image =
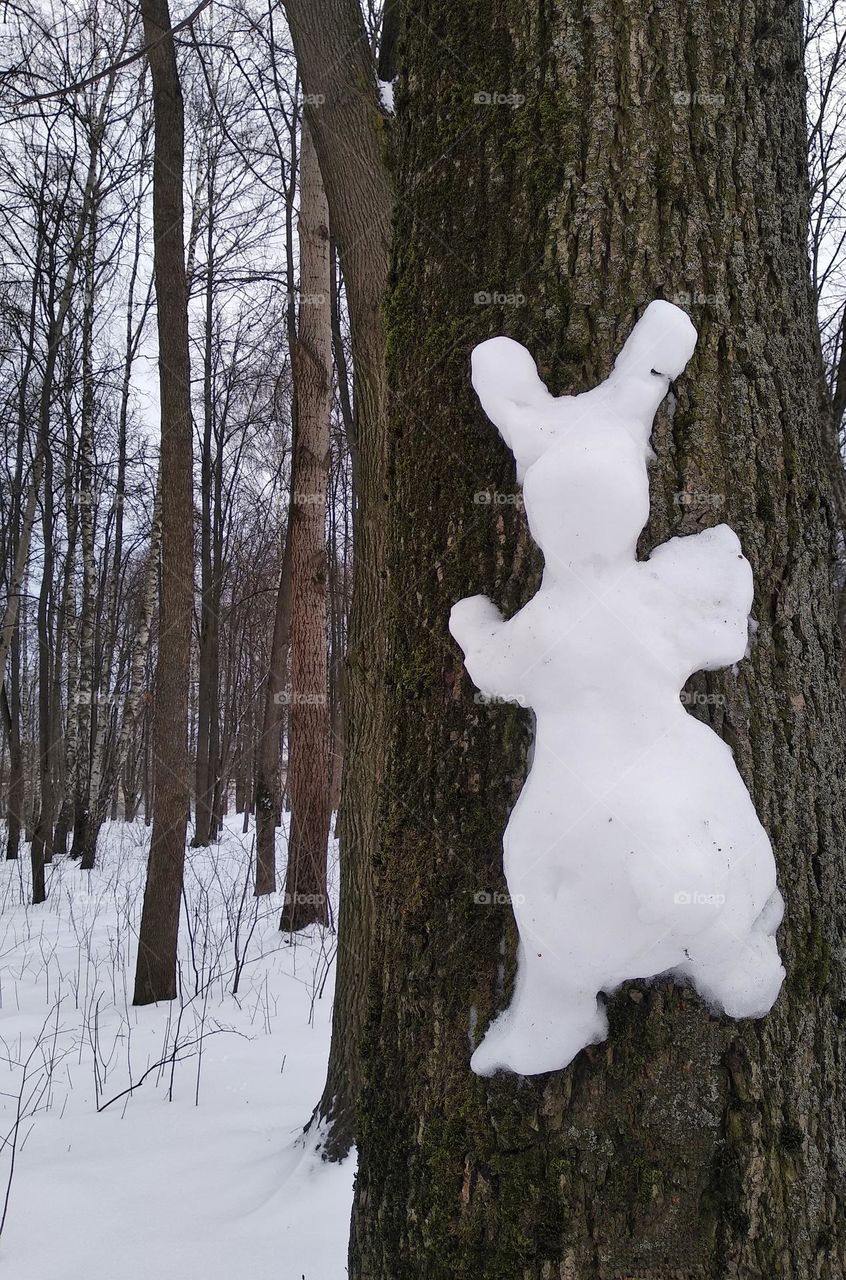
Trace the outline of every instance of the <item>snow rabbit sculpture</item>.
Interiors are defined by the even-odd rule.
[[[475,685],[486,695],[519,700],[535,710],[536,730],[530,773],[504,833],[504,867],[519,934],[518,972],[510,1006],[494,1020],[472,1057],[472,1069],[483,1076],[502,1068],[529,1075],[563,1067],[584,1047],[606,1037],[608,1023],[597,993],[609,993],[625,981],[669,973],[692,983],[704,999],[736,1018],[762,1016],[773,1006],[784,976],[774,937],[783,909],[771,847],[726,743],[685,710],[678,694],[692,672],[727,667],[745,657],[753,576],[734,532],[725,524],[660,545],[645,562],[636,560],[636,541],[649,516],[647,467],[652,416],[695,349],[696,331],[683,311],[657,300],[635,326],[606,382],[580,396],[552,397],[526,348],[502,336],[483,343],[472,352],[472,381],[483,408],[515,455],[531,534],[545,555],[544,580],[536,596],[509,621],[483,595],[465,599],[453,607],[449,624]]]

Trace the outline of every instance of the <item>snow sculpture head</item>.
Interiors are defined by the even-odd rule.
[[[784,976],[773,936],[783,913],[771,847],[726,744],[683,709],[678,692],[692,672],[738,663],[746,652],[753,577],[734,533],[725,525],[663,544],[643,563],[636,560],[636,542],[649,514],[647,466],[653,414],[694,351],[696,331],[680,309],[659,300],[645,310],[604,383],[580,396],[553,398],[524,347],[504,337],[482,343],[473,353],[472,378],[483,408],[515,455],[531,534],[544,553],[544,580],[536,596],[509,621],[482,595],[455,604],[449,628],[465,653],[465,666],[482,693],[531,705],[537,718],[531,771],[504,833],[504,867],[520,936],[517,979],[510,1006],[493,1021],[471,1061],[479,1075],[503,1068],[530,1075],[566,1066],[583,1047],[606,1037],[608,1024],[597,994],[611,992],[625,980],[667,974],[692,982],[704,998],[733,1017],[761,1016],[773,1006]]]

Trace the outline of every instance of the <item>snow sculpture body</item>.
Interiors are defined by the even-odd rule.
[[[449,628],[464,652],[466,669],[483,694],[519,701],[535,709],[536,729],[531,771],[504,833],[504,867],[520,938],[517,979],[510,1007],[495,1019],[472,1057],[471,1068],[483,1076],[503,1068],[530,1075],[566,1066],[581,1049],[606,1037],[608,1021],[597,997],[626,981],[670,972],[734,1018],[763,1016],[777,997],[784,975],[773,936],[783,914],[771,847],[726,743],[685,711],[678,694],[691,673],[735,664],[746,654],[753,576],[735,534],[726,524],[664,543],[645,561],[636,561],[636,542],[649,514],[647,465],[653,415],[693,352],[697,332],[682,310],[654,301],[631,333],[607,381],[581,396],[555,398],[547,391],[526,348],[504,337],[486,341],[473,352],[472,378],[482,406],[515,455],[531,534],[545,555],[543,582],[536,596],[507,622],[484,595],[465,599],[452,608]]]

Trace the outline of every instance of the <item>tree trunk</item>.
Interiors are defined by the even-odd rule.
[[[256,870],[255,895],[262,896],[276,891],[275,837],[280,799],[280,739],[284,717],[284,700],[289,651],[291,616],[290,504],[289,518],[274,617],[274,626],[268,672],[265,686],[262,725],[255,752]],[[250,807],[245,763],[242,752],[238,776],[241,790],[236,810],[247,815]]]
[[[296,931],[312,923],[328,923],[327,854],[330,819],[329,716],[328,699],[326,514],[332,381],[328,207],[314,148],[306,122],[302,124],[299,229],[300,263],[300,303],[294,365],[297,430],[293,449],[290,531],[291,609],[291,706],[289,766],[291,821],[281,928]]]
[[[297,404],[292,393],[290,408],[291,443],[291,468],[289,500],[282,562],[274,614],[274,627],[266,681],[260,735],[248,755],[242,748],[239,772],[243,793],[244,832],[248,826],[251,790],[248,780],[248,761],[252,761],[255,773],[256,857],[255,895],[262,896],[276,891],[276,835],[281,807],[280,751],[285,715],[285,695],[290,647],[291,595],[290,535],[293,509],[293,485],[294,445],[297,429]],[[297,182],[298,157],[297,130],[294,123],[289,135],[290,158],[283,184],[285,195],[285,248],[287,299],[285,311],[287,340],[292,366],[296,347],[296,275],[294,257],[294,204]],[[274,46],[272,54],[275,83],[278,79]],[[252,739],[241,736],[243,741],[252,743]]]
[[[116,785],[122,785],[126,802],[128,782],[127,778],[130,741],[139,730],[139,712],[156,598],[160,561],[161,533],[161,468],[155,489],[148,556],[144,580],[140,624],[136,633],[129,666],[129,681],[116,753]],[[133,791],[133,812],[137,803],[137,797]]]
[[[770,1280],[840,1280],[846,1272],[843,1007],[844,712],[832,576],[835,524],[819,395],[820,357],[806,262],[807,219],[800,4],[763,1],[663,7],[561,3],[540,10],[503,0],[489,7],[435,0],[405,31],[398,93],[398,194],[389,325],[392,501],[388,537],[389,741],[376,872],[378,933],[364,1068],[350,1270],[353,1280],[477,1280]],[[503,890],[501,834],[524,775],[530,728],[518,707],[480,707],[446,627],[452,602],[485,591],[510,614],[535,591],[538,563],[524,531],[511,460],[471,395],[468,356],[474,343],[503,331],[529,345],[552,391],[581,391],[599,382],[643,306],[658,295],[686,306],[699,330],[698,350],[656,423],[652,521],[641,547],[725,520],[737,531],[755,572],[757,639],[740,669],[696,678],[694,687],[714,696],[703,712],[732,749],[775,848],[787,913],[778,940],[789,976],[773,1013],[756,1023],[714,1016],[693,992],[667,982],[629,983],[609,1001],[611,1035],[561,1072],[530,1078],[475,1078],[467,1062],[490,1018],[507,1003],[514,967],[514,925],[507,905],[474,905],[477,892]],[[482,490],[504,500],[473,502]]]
[[[154,807],[151,846],[139,938],[134,1004],[174,998],[177,993],[176,959],[189,799],[188,704],[193,585],[192,457],[189,356],[183,220],[184,111],[167,0],[142,0],[141,9],[152,77],[155,131],[153,217],[155,241],[154,268],[156,289],[161,411],[161,586],[153,732]]]
[[[89,868],[94,866],[96,829],[92,820],[91,793],[93,747],[92,734],[96,722],[95,705],[100,686],[95,659],[95,627],[97,604],[97,570],[95,546],[94,437],[94,410],[93,344],[94,322],[94,258],[96,247],[96,220],[92,220],[85,263],[83,313],[81,331],[82,363],[82,393],[81,397],[79,522],[83,575],[82,599],[79,623],[78,715],[76,737],[74,823],[71,857],[84,860]],[[97,707],[100,718],[106,712],[105,707]]]
[[[65,452],[65,500],[67,535],[62,587],[62,618],[63,622],[66,706],[61,738],[60,771],[62,780],[61,799],[53,838],[54,855],[67,856],[68,837],[73,825],[78,757],[76,736],[79,668],[78,620],[76,614],[76,590],[75,586],[76,544],[79,520],[75,498],[75,437],[71,407],[69,400],[75,370],[70,361],[65,381],[65,417],[67,426]],[[58,670],[53,674],[57,717],[62,715],[61,681],[56,678],[61,674]]]
[[[21,743],[20,652],[20,634],[16,627],[12,640],[8,683],[3,687],[9,715],[9,741],[10,765],[7,801],[7,831],[6,860],[16,860],[19,855],[20,838],[26,809],[25,778]]]
[[[10,764],[7,803],[7,833],[6,860],[18,859],[21,832],[24,826],[26,806],[26,787],[21,735],[21,632],[17,622],[21,588],[25,577],[31,527],[31,522],[21,529],[21,504],[29,423],[28,395],[36,348],[35,337],[42,273],[41,255],[46,247],[41,242],[33,270],[26,344],[18,391],[18,427],[15,454],[15,468],[10,500],[9,525],[5,538],[10,554],[12,574],[0,637],[0,681],[5,675],[7,645],[10,659],[9,676],[3,692],[9,719],[9,742]],[[33,520],[38,487],[34,476],[27,502],[27,512],[31,501]],[[20,537],[26,538],[26,547],[20,548]],[[39,478],[41,469],[35,468]]]
[[[218,625],[215,605],[216,589],[213,549],[212,506],[217,494],[213,461],[213,440],[215,436],[215,407],[213,398],[215,250],[215,172],[213,159],[208,156],[206,203],[206,272],[204,306],[203,384],[204,390],[203,435],[201,461],[201,479],[200,630],[198,652],[197,738],[195,780],[195,827],[192,846],[207,847],[212,839],[214,782],[216,764],[213,741],[218,712],[217,689],[219,676]]]
[[[133,364],[146,314],[145,306],[138,324],[135,320],[135,295],[140,255],[141,219],[140,209],[136,218],[133,256],[128,286],[125,320],[125,342],[118,425],[118,452],[114,504],[114,544],[105,595],[105,615],[104,636],[99,665],[101,694],[96,733],[93,740],[89,797],[89,836],[81,863],[82,870],[92,869],[95,861],[98,835],[111,800],[116,805],[119,771],[114,768],[116,761],[110,749],[114,746],[115,711],[112,690],[119,618],[121,577],[123,568],[124,528],[127,467],[127,429]]]
[[[385,337],[382,306],[387,279],[392,203],[389,178],[383,155],[385,118],[380,110],[374,68],[358,0],[284,0],[306,96],[306,113],[327,194],[333,235],[337,238],[347,293],[355,383],[355,438],[351,440],[355,499],[353,591],[342,702],[345,765],[339,829],[340,881],[339,940],[331,1049],[326,1084],[314,1118],[323,1125],[325,1151],[331,1158],[343,1158],[352,1143],[359,1076],[358,1051],[364,1008],[373,917],[372,868],[378,825],[378,784],[382,775],[384,540],[386,497],[386,422]]]

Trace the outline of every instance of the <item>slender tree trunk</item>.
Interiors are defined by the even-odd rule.
[[[297,406],[297,428],[292,469],[293,497],[290,522],[291,615],[291,717],[289,767],[291,822],[281,928],[296,931],[314,922],[328,923],[327,852],[330,818],[329,717],[328,700],[326,511],[332,383],[328,206],[308,125],[302,124],[299,229],[300,261],[300,300],[298,330],[294,358],[294,389]]]
[[[332,343],[342,431],[338,452],[336,479],[337,490],[330,502],[330,521],[331,525],[329,594],[330,604],[330,693],[332,778],[331,787],[331,808],[338,812],[340,805],[344,760],[343,714],[343,662],[349,619],[348,569],[350,545],[350,521],[355,500],[354,490],[349,483],[345,452],[349,451],[355,432],[350,377],[341,326],[340,284],[337,246],[331,241],[331,307]],[[339,533],[336,512],[342,512],[343,524]]]
[[[21,745],[20,650],[19,633],[16,629],[12,642],[8,681],[4,687],[4,695],[8,700],[10,765],[7,804],[7,833],[6,860],[18,859],[21,832],[25,819],[26,802],[25,791],[25,778]]]
[[[100,687],[95,660],[95,628],[97,605],[97,568],[95,550],[94,425],[95,408],[93,362],[94,296],[94,257],[96,249],[96,220],[92,218],[85,263],[83,312],[81,329],[82,383],[80,433],[80,468],[79,517],[83,580],[79,628],[79,673],[77,691],[78,711],[76,735],[74,822],[71,856],[84,860],[89,867],[94,865],[94,845],[96,838],[91,809],[92,759],[93,753],[92,733],[95,720],[95,701]],[[105,709],[99,708],[101,717]]]
[[[68,813],[65,803],[67,787],[67,744],[62,712],[62,691],[65,680],[69,690],[74,682],[73,664],[75,647],[73,634],[75,537],[74,520],[68,513],[65,558],[62,575],[60,597],[55,630],[52,645],[54,652],[51,689],[51,714],[53,719],[51,741],[55,823],[52,835],[52,854],[66,854],[67,828],[62,822],[62,815]]]
[[[45,863],[51,861],[54,814],[54,745],[53,740],[55,719],[52,697],[53,687],[52,598],[54,550],[54,510],[52,476],[52,450],[49,434],[49,402],[41,423],[41,449],[45,460],[42,510],[43,560],[37,612],[38,653],[38,721],[39,809],[31,842],[32,904],[42,903],[46,898]]]
[[[129,680],[116,752],[116,784],[123,787],[125,801],[127,797],[128,782],[127,778],[130,743],[143,727],[139,722],[139,715],[159,576],[161,536],[161,470],[156,484],[150,535],[150,543],[144,581],[140,624],[136,633],[129,666]]]
[[[208,162],[206,205],[207,226],[203,379],[204,390],[203,435],[201,466],[200,630],[198,656],[197,735],[195,781],[195,828],[192,844],[200,847],[208,845],[212,837],[214,781],[213,721],[217,716],[216,699],[218,676],[217,644],[218,640],[213,557],[213,503],[215,472],[213,465],[213,440],[215,436],[213,386],[214,335],[213,320],[215,259],[214,254],[215,219],[214,208],[214,164],[211,157]]]
[[[65,499],[67,538],[62,590],[62,606],[65,671],[66,707],[62,734],[60,759],[62,782],[61,799],[54,835],[54,854],[63,856],[67,854],[67,842],[73,823],[78,756],[76,735],[78,720],[77,711],[79,668],[78,621],[76,615],[75,571],[78,522],[75,500],[75,434],[71,427],[72,422],[68,392],[74,366],[69,364],[69,374],[66,379],[65,412],[66,426],[65,473]],[[55,696],[57,717],[62,713],[60,687]],[[58,684],[54,676],[54,688]]]
[[[188,702],[193,584],[192,459],[189,356],[183,218],[184,111],[167,0],[142,0],[141,7],[152,78],[155,128],[153,210],[161,414],[161,556],[162,576],[153,732],[154,794],[153,828],[139,939],[134,998],[135,1005],[177,996],[176,957],[189,799]]]
[[[834,514],[818,393],[820,358],[806,259],[807,219],[800,4],[759,1],[662,8],[562,2],[540,13],[508,1],[492,8],[438,1],[404,31],[400,92],[394,275],[389,309],[393,492],[388,580],[390,737],[377,868],[379,932],[366,1056],[350,1266],[352,1279],[659,1280],[840,1280],[846,1272],[843,1011],[844,711],[832,584]],[[611,1036],[563,1071],[529,1079],[474,1077],[468,1058],[489,1020],[508,1001],[516,939],[508,906],[474,906],[477,891],[503,889],[501,833],[525,771],[529,726],[517,707],[480,708],[446,628],[452,602],[482,590],[510,613],[534,591],[538,575],[517,504],[474,504],[476,491],[516,492],[512,463],[471,395],[468,357],[474,342],[504,331],[529,344],[553,391],[583,390],[601,379],[641,308],[656,295],[687,305],[699,330],[698,350],[656,423],[653,518],[642,547],[725,520],[737,530],[755,572],[757,640],[739,671],[697,677],[697,687],[715,695],[709,719],[732,748],[775,847],[787,916],[778,938],[789,976],[773,1013],[756,1023],[714,1016],[693,992],[669,983],[628,984],[609,1001]]]
[[[326,1154],[341,1159],[352,1144],[359,1076],[358,1051],[363,1018],[373,920],[372,861],[377,843],[379,783],[382,774],[384,642],[383,614],[387,428],[386,421],[385,336],[382,307],[387,278],[392,206],[390,184],[383,154],[385,118],[380,109],[374,68],[358,0],[326,0],[317,7],[309,0],[286,0],[285,7],[308,104],[306,112],[328,198],[331,224],[337,238],[347,293],[355,383],[355,433],[350,441],[356,502],[354,525],[354,577],[342,706],[345,765],[339,833],[341,872],[338,956],[331,1050],[326,1085],[314,1117],[323,1127]]]
[[[18,392],[18,425],[13,486],[10,507],[10,528],[7,533],[8,546],[11,552],[12,578],[0,638],[0,681],[4,678],[7,648],[10,656],[8,681],[5,686],[6,708],[10,717],[9,736],[10,767],[7,801],[7,833],[6,860],[17,860],[19,853],[20,836],[25,822],[26,801],[24,764],[21,742],[21,660],[18,618],[20,591],[26,570],[31,525],[27,523],[21,528],[21,508],[29,418],[28,394],[35,356],[35,334],[42,277],[41,260],[44,245],[40,237],[32,281],[26,345]],[[22,554],[20,541],[22,533],[27,540]],[[33,492],[37,495],[37,483]]]
[[[265,683],[262,725],[255,753],[256,867],[255,895],[260,896],[276,891],[275,839],[280,798],[279,764],[281,735],[285,711],[284,703],[290,641],[291,607],[290,504],[289,518],[274,617],[274,626],[267,679]],[[245,762],[242,755],[239,776],[241,780],[241,807],[238,811],[249,812],[249,790],[245,776]]]
[[[101,700],[93,744],[89,798],[89,836],[81,864],[83,870],[93,869],[99,832],[106,815],[111,791],[115,800],[120,772],[113,767],[117,762],[117,754],[109,751],[109,744],[114,745],[115,710],[112,697],[112,685],[117,645],[120,599],[120,584],[123,565],[124,533],[124,507],[126,492],[128,415],[133,364],[147,308],[136,326],[134,311],[140,253],[141,221],[139,200],[139,213],[136,219],[133,257],[126,302],[124,356],[118,429],[118,453],[114,502],[114,544],[105,595],[105,614],[104,637],[99,665]]]
[[[250,805],[249,797],[254,794],[256,823],[256,869],[255,894],[260,897],[276,890],[276,862],[275,843],[282,802],[280,787],[280,754],[285,718],[285,697],[290,645],[291,607],[291,570],[290,537],[293,513],[294,468],[294,450],[297,431],[297,398],[292,394],[290,410],[291,436],[291,463],[290,490],[281,569],[274,614],[274,624],[260,729],[254,751],[242,752],[240,769],[244,794],[243,812],[246,832]],[[290,132],[290,157],[286,179],[283,170],[283,184],[285,192],[286,272],[287,295],[286,324],[288,347],[293,362],[297,338],[294,245],[294,201],[296,192],[298,160],[297,132],[294,124]],[[248,781],[249,761],[252,761],[255,775],[254,793]],[[278,69],[273,61],[274,76],[278,78]]]

